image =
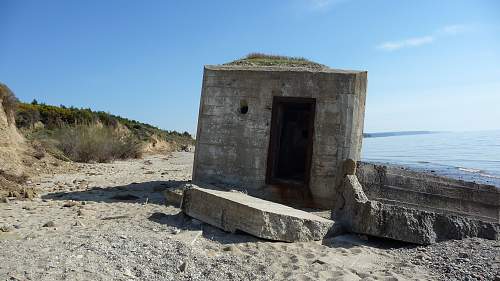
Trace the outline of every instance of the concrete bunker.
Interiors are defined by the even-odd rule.
[[[332,69],[309,61],[278,57],[257,58],[257,60],[241,60],[225,65],[205,66],[200,106],[193,173],[194,185],[185,187],[184,194],[178,201],[186,214],[226,230],[240,229],[266,239],[288,241],[316,240],[343,230],[420,244],[429,244],[444,240],[477,237],[500,240],[500,188],[459,181],[426,174],[360,162],[367,81],[367,72]],[[324,220],[282,205],[256,199],[242,193],[238,195],[232,194],[229,189],[243,190],[247,194],[287,205],[332,210],[331,217],[334,221]],[[312,223],[318,226],[313,229],[306,227]],[[221,188],[221,193],[209,191]]]
[[[199,115],[194,167],[193,172],[193,181],[242,189],[254,196],[291,205],[332,209],[337,187],[343,183],[343,162],[347,159],[359,160],[361,147],[367,79],[367,71],[338,70],[303,60],[284,60],[285,64],[271,65],[235,63],[227,65],[205,66]]]

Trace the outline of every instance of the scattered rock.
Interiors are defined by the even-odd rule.
[[[14,228],[10,226],[6,225],[2,225],[1,227],[0,225],[0,232],[9,232],[13,231]]]
[[[84,216],[88,215],[88,211],[84,209],[79,209],[77,212],[77,216]]]
[[[50,221],[46,222],[46,223],[41,226],[43,227],[54,227],[56,226],[54,222],[53,221]]]
[[[232,252],[230,253],[235,254],[239,255],[243,253],[242,252],[239,248],[234,245],[230,245],[225,247],[224,246],[223,251],[228,252]]]
[[[135,277],[132,272],[129,268],[125,268],[123,274],[124,276],[131,277]]]
[[[419,265],[425,268],[436,276],[435,280],[493,280],[499,269],[498,264],[494,259],[500,256],[500,249],[494,247],[497,241],[488,240],[477,238],[467,238],[462,240],[451,240],[433,244],[425,247],[425,252],[423,247],[411,248],[402,248],[395,250],[394,255],[413,264]],[[467,248],[467,252],[463,251]]]
[[[72,200],[68,201],[63,204],[63,207],[73,207],[79,205],[80,205],[80,203],[76,201]]]
[[[461,258],[469,258],[470,255],[464,252],[462,252],[457,255]]]
[[[179,267],[179,269],[178,267],[179,272],[185,272],[187,269],[188,265],[188,261],[186,260],[187,261],[183,261]]]
[[[36,209],[32,206],[30,205],[26,205],[22,207],[22,209],[30,211]]]
[[[312,262],[314,264],[318,264],[323,265],[328,263],[320,259],[317,259]]]

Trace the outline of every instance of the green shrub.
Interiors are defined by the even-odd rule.
[[[167,141],[182,145],[193,145],[194,141],[191,135],[187,132],[181,133],[174,131],[163,130],[147,124],[125,118],[101,111],[93,111],[89,109],[81,109],[73,107],[55,106],[43,104],[35,100],[31,103],[21,103],[18,108],[16,116],[16,122],[19,129],[34,129],[36,122],[41,122],[47,130],[57,130],[64,127],[69,127],[83,125],[91,126],[99,123],[106,127],[115,128],[121,124],[127,128],[136,138],[142,141],[150,141],[153,137],[158,137]]]
[[[137,158],[141,156],[142,144],[136,137],[130,134],[121,134],[116,132],[113,128],[88,125],[76,125],[78,126],[65,127],[55,130],[52,137],[57,141],[57,147],[65,156],[74,161],[81,162],[107,162],[118,159]]]

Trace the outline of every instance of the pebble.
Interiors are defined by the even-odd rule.
[[[458,255],[460,258],[464,258],[464,259],[469,257],[469,254],[462,252],[463,253],[459,253]]]
[[[85,226],[80,220],[76,220],[74,224],[72,225],[75,226],[80,227],[84,227]]]
[[[129,268],[125,268],[123,274],[126,276],[130,277],[134,277],[134,276],[130,269]]]
[[[498,242],[490,240],[475,238],[467,238],[469,239],[445,241],[424,247],[419,247],[412,249],[400,250],[402,259],[408,259],[413,263],[428,268],[430,272],[436,275],[438,280],[495,280],[498,270],[498,263],[494,262],[496,257],[500,256],[500,249],[495,247]]]
[[[79,205],[79,202],[71,200],[66,202],[63,205],[63,207],[73,207]]]
[[[9,232],[13,231],[14,228],[10,226],[6,225],[2,225],[1,227],[0,225],[0,232]]]
[[[228,252],[230,252],[234,254],[242,254],[242,252],[239,248],[234,245],[230,245],[225,247],[224,246],[223,251]]]
[[[41,226],[43,227],[54,227],[56,226],[54,222],[53,221],[50,221],[46,222],[46,223]]]
[[[179,267],[179,271],[181,272],[185,272],[187,269],[188,265],[188,261],[183,261]]]

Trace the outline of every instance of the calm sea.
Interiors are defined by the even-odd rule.
[[[363,143],[362,157],[363,161],[405,166],[418,170],[432,172],[436,174],[464,180],[490,184],[500,187],[500,131],[482,131],[480,132],[448,132],[420,135],[396,136],[372,138],[364,138]]]

